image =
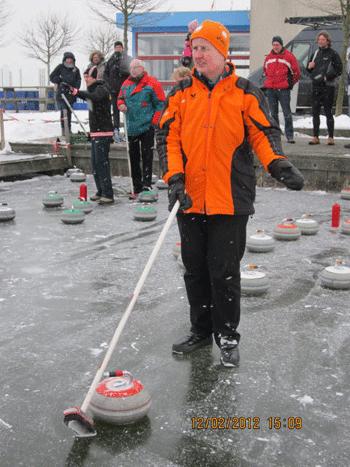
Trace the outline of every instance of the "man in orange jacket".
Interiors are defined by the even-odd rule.
[[[173,345],[173,352],[180,354],[188,353],[201,347],[212,344],[212,333],[221,351],[221,361],[224,366],[237,366],[239,359],[238,345],[240,336],[237,330],[240,318],[240,261],[244,254],[248,216],[254,213],[255,183],[252,148],[267,171],[275,178],[291,189],[300,190],[303,185],[303,176],[284,156],[281,145],[280,131],[271,117],[264,95],[247,80],[236,76],[233,65],[226,62],[230,39],[229,31],[221,24],[213,21],[204,21],[191,35],[194,65],[192,76],[181,81],[169,94],[166,105],[160,120],[157,135],[157,144],[164,174],[163,178],[169,185],[169,210],[179,199],[180,209],[177,217],[181,240],[181,254],[186,271],[184,276],[190,308],[191,333]]]

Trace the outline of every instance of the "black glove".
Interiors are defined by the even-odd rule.
[[[60,94],[64,94],[66,97],[71,95],[71,89],[70,91],[71,86],[68,84],[64,82],[61,82],[59,85],[59,90]]]
[[[272,177],[282,183],[288,188],[292,190],[302,190],[304,183],[304,179],[300,171],[287,160],[285,159],[277,159],[268,164],[268,169]]]
[[[171,177],[168,181],[169,188],[168,189],[169,210],[170,212],[178,199],[180,203],[179,210],[186,210],[192,207],[192,201],[190,197],[185,193],[185,189],[184,174],[178,173]]]

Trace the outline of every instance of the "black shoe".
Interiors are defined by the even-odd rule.
[[[239,362],[239,356],[238,341],[234,337],[228,336],[221,336],[220,342],[221,356],[221,362],[223,366],[228,367],[234,367],[238,366]]]
[[[344,144],[344,148],[350,149],[350,144],[346,144],[345,146]]]
[[[184,338],[183,338],[177,342],[172,346],[172,352],[178,354],[189,353],[207,345],[212,345],[212,335],[206,336],[192,333]]]
[[[295,140],[287,140],[287,143],[291,144],[295,144]]]

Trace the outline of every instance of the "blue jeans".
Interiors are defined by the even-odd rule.
[[[287,140],[294,140],[293,122],[291,110],[290,105],[290,89],[267,89],[266,94],[268,101],[270,110],[273,118],[279,127],[278,107],[278,103],[280,103],[282,108],[283,113],[285,122],[285,133]]]
[[[92,171],[94,178],[97,190],[97,195],[111,199],[115,198],[114,197],[111,179],[109,157],[109,152],[111,140],[111,137],[100,137],[92,139],[91,144],[91,157]]]

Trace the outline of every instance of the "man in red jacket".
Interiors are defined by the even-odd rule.
[[[293,122],[290,104],[290,91],[300,78],[300,70],[298,62],[294,55],[283,47],[283,39],[279,36],[274,36],[272,40],[272,51],[266,56],[264,64],[264,71],[265,79],[264,86],[268,100],[272,116],[279,125],[278,110],[278,103],[280,103],[283,111],[285,123],[285,135],[289,143],[295,143],[293,131]]]

